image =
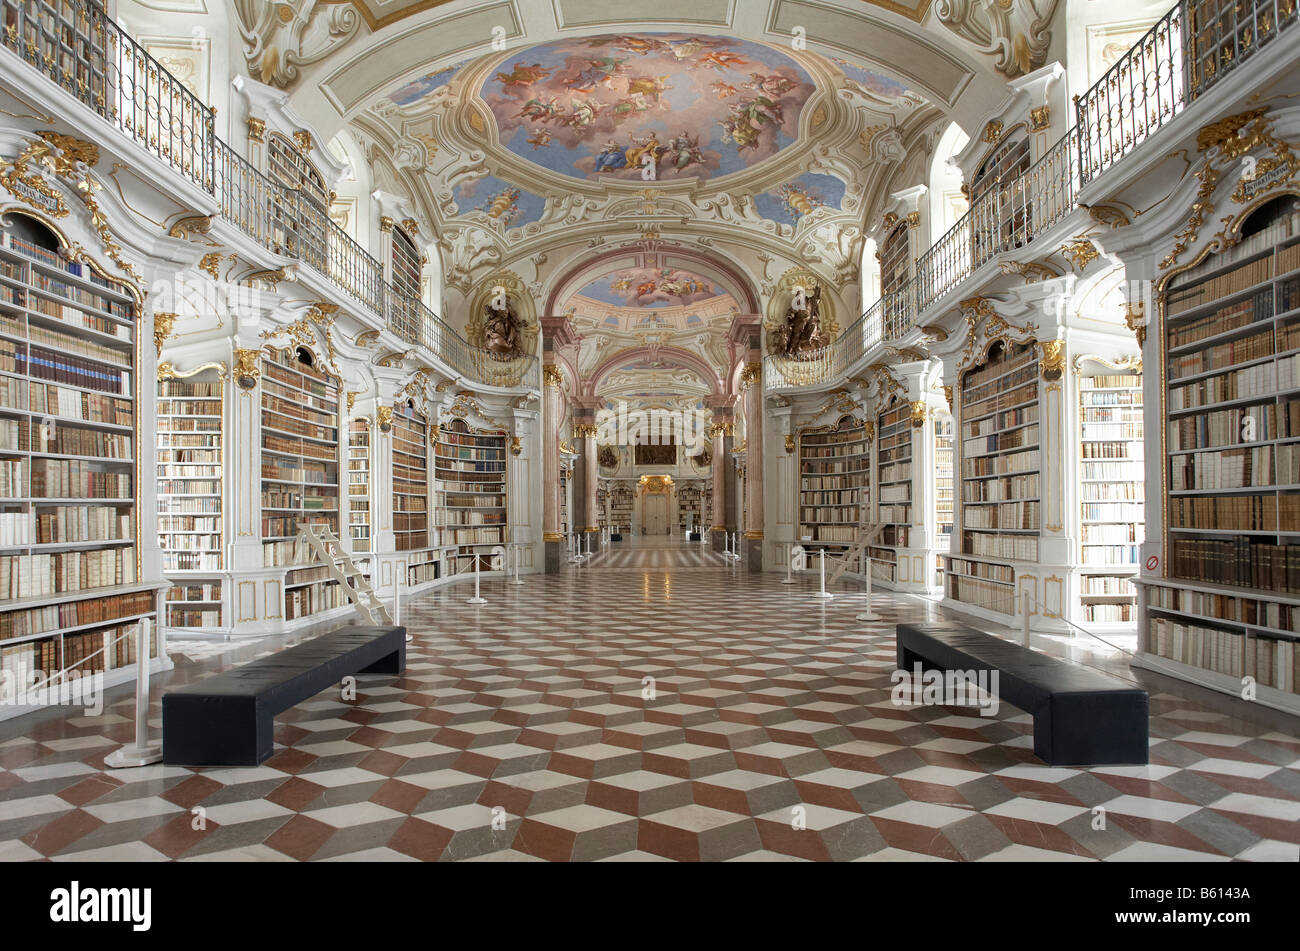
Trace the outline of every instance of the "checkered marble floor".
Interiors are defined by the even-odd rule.
[[[857,622],[864,595],[842,584],[831,602],[816,602],[808,579],[786,587],[778,574],[755,577],[691,546],[631,540],[605,562],[520,584],[485,583],[486,607],[469,606],[467,586],[443,588],[406,605],[403,618],[415,635],[404,677],[362,676],[356,701],[325,692],[277,719],[277,753],[260,768],[198,770],[160,766],[107,771],[102,757],[132,736],[131,695],[118,693],[100,718],[58,711],[0,724],[0,860],[111,860],[1232,860],[1300,859],[1300,738],[1292,728],[1218,712],[1166,680],[1151,679],[1151,764],[1142,768],[1052,769],[1033,757],[1029,717],[1008,705],[986,718],[965,707],[898,707],[890,702],[894,623],[936,615],[934,605],[878,591],[873,604],[883,622]],[[276,648],[270,639],[218,654],[191,651],[155,690],[151,724],[158,735],[161,691]],[[1121,654],[1096,660],[1128,676]],[[1074,652],[1078,646],[1044,641],[1045,649]]]

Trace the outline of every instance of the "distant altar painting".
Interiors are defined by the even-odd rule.
[[[639,444],[635,446],[635,465],[640,466],[672,466],[677,464],[677,445],[673,443],[648,445]]]

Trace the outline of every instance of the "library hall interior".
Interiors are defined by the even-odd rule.
[[[272,862],[1300,862],[1300,16],[1292,0],[744,0],[0,0],[0,862]]]

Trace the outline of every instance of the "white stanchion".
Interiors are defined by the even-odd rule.
[[[880,621],[884,618],[873,611],[872,604],[872,573],[869,559],[865,567],[866,597],[866,607],[864,611],[856,616],[856,620],[865,621]]]
[[[399,561],[394,566],[394,587],[393,608],[391,614],[395,626],[401,626],[401,597],[408,567]],[[409,643],[413,641],[413,635],[408,632],[404,640]]]
[[[475,592],[473,597],[468,599],[466,603],[476,605],[480,605],[488,603],[486,599],[481,597],[480,590],[480,556],[475,552],[474,559],[474,588]]]
[[[803,570],[805,557],[803,548],[792,543],[787,543],[787,577],[780,583],[785,584],[796,584],[798,580],[793,577],[792,572],[795,568],[794,563],[796,559],[800,559],[799,570]]]
[[[1027,648],[1030,646],[1030,596],[1027,590],[1022,593],[1022,645]]]
[[[508,583],[515,585],[523,585],[524,583],[520,575],[520,565],[519,563],[522,545],[518,544],[512,545],[514,553],[514,567],[512,579]]]
[[[813,596],[819,599],[827,600],[831,599],[835,596],[825,590],[825,549],[820,550],[820,590]]]
[[[150,658],[149,644],[153,620],[146,618],[137,622],[137,665],[135,717],[136,721],[135,742],[132,746],[125,746],[105,756],[105,765],[111,768],[137,767],[160,762],[162,758],[161,745],[149,743],[148,706],[149,698]]]

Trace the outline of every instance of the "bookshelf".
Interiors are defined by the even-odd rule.
[[[798,503],[799,537],[803,544],[831,550],[848,549],[858,534],[861,514],[870,503],[870,447],[864,423],[850,416],[844,416],[832,426],[806,430],[799,435],[800,482]]]
[[[263,560],[265,567],[294,566],[308,559],[307,549],[296,541],[299,521],[326,524],[336,535],[340,529],[340,391],[336,379],[321,369],[317,357],[305,348],[263,350],[261,389],[261,521]],[[326,611],[346,603],[341,590],[322,566],[288,569],[284,581],[284,620],[290,621]]]
[[[950,550],[954,519],[954,430],[952,416],[944,414],[936,416],[934,428],[935,454],[934,494],[936,547],[938,553],[945,553]],[[945,568],[943,554],[936,554],[936,567],[940,578]]]
[[[705,511],[703,507],[704,491],[701,483],[696,480],[683,481],[678,490],[678,531],[683,532],[687,530],[698,532],[703,530],[705,516]]]
[[[569,515],[570,506],[569,501],[571,482],[570,474],[571,468],[562,461],[559,470],[559,487],[558,518],[559,532],[567,536],[572,530],[570,526]]]
[[[1098,374],[1079,376],[1080,428],[1080,590],[1082,624],[1132,626],[1136,620],[1137,600],[1133,579],[1139,568],[1139,552],[1145,534],[1143,412],[1142,377],[1139,372]]]
[[[371,431],[369,419],[352,419],[349,424],[348,463],[348,493],[349,507],[348,530],[353,553],[364,554],[371,552],[372,526],[370,500],[371,454]]]
[[[428,427],[422,414],[417,411],[410,400],[394,408],[392,439],[393,467],[393,511],[395,546],[396,551],[413,551],[427,548],[429,543],[428,522],[428,463],[427,440]]]
[[[472,431],[463,420],[455,419],[443,427],[435,449],[436,513],[441,545],[456,549],[449,553],[457,571],[472,567],[477,555],[481,570],[490,570],[490,547],[508,542],[506,478],[506,436],[504,432]]]
[[[630,533],[633,526],[635,495],[631,486],[623,482],[616,482],[609,486],[609,527],[613,533]]]
[[[1296,612],[1300,599],[1300,217],[1287,197],[1262,206],[1243,223],[1239,243],[1173,278],[1162,294],[1165,381],[1162,395],[1167,473],[1164,506],[1166,538],[1164,576],[1144,576],[1148,617],[1140,664],[1240,694],[1243,676],[1255,677],[1258,702],[1300,713]]]
[[[896,581],[898,549],[909,547],[912,518],[912,431],[910,423],[910,405],[895,394],[877,417],[877,493],[878,519],[882,526],[880,544],[869,549],[873,577],[889,582]]]
[[[267,168],[269,176],[300,194],[302,202],[272,201],[268,209],[271,222],[288,255],[302,257],[324,271],[327,260],[326,224],[328,220],[329,194],[323,177],[301,148],[279,133],[270,133],[267,144]]]
[[[1040,502],[1040,478],[1038,362],[1033,343],[1018,346],[1004,341],[993,344],[984,363],[962,374],[959,402],[960,426],[959,463],[961,498],[958,557],[949,557],[945,578],[945,592],[948,598],[1001,614],[1016,615],[1015,583],[1016,563],[1036,563],[1039,555]]]
[[[165,625],[170,628],[220,628],[223,622],[221,571],[226,568],[223,500],[224,448],[224,368],[210,367],[180,379],[167,379],[157,382],[157,440],[158,536],[164,574],[175,585],[164,597]]]
[[[68,261],[59,250],[67,244],[43,223],[14,211],[7,214],[0,246],[0,600],[0,667],[30,683],[32,671],[51,673],[78,663],[82,671],[122,671],[109,684],[127,679],[133,674],[134,637],[93,659],[89,656],[142,619],[157,617],[157,585],[140,583],[137,463],[140,427],[139,384],[139,315],[134,296],[92,266]],[[158,657],[158,639],[150,644],[150,656]]]

